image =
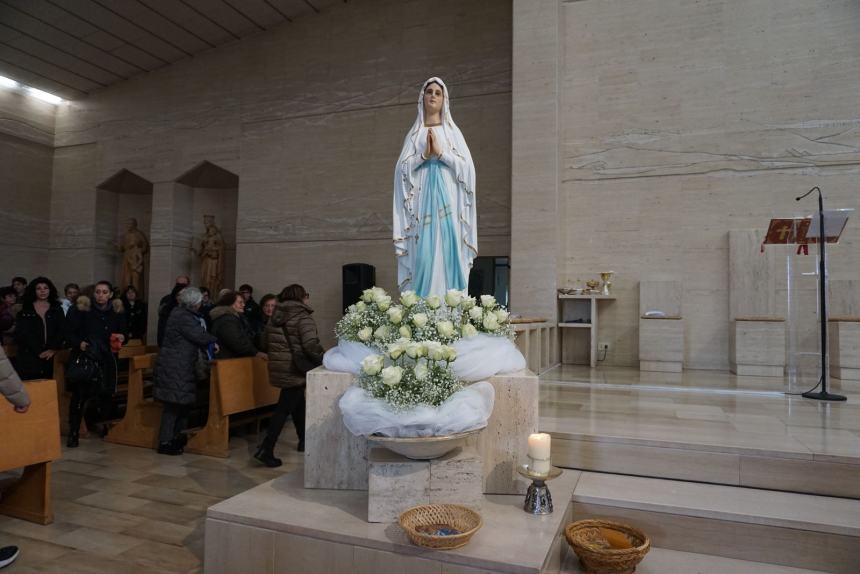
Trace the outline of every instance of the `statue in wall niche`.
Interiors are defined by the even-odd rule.
[[[129,286],[133,286],[137,293],[144,293],[144,273],[145,257],[149,250],[149,245],[147,237],[138,227],[137,218],[128,218],[126,231],[118,245],[118,249],[122,255],[122,265],[120,279],[120,288],[124,290]]]
[[[398,282],[401,291],[414,290],[419,296],[444,295],[448,289],[464,290],[468,287],[469,272],[477,252],[477,226],[474,164],[464,137],[451,116],[448,91],[443,81],[436,76],[425,81],[419,94],[417,118],[406,136],[395,170],[393,212],[393,241],[398,264]]]
[[[202,286],[208,288],[210,293],[217,294],[222,288],[224,276],[224,256],[225,244],[220,230],[215,224],[215,218],[211,215],[204,215],[205,233],[201,240],[199,251],[191,246],[192,253],[201,259],[200,273]]]

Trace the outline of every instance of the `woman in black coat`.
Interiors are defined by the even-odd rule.
[[[78,446],[79,428],[85,405],[92,397],[110,397],[116,390],[118,373],[115,353],[126,339],[127,328],[122,304],[119,299],[111,299],[113,291],[111,283],[102,280],[94,286],[92,302],[86,295],[79,296],[68,317],[66,342],[73,350],[73,361],[75,355],[74,350],[86,353],[98,362],[101,381],[92,381],[99,384],[88,384],[78,385],[72,389],[72,399],[70,405],[68,447],[73,448]]]
[[[203,319],[198,313],[202,300],[202,294],[198,288],[188,287],[178,293],[178,306],[172,310],[165,326],[163,343],[160,348],[154,375],[154,397],[164,403],[160,427],[158,452],[162,454],[177,455],[182,454],[184,442],[181,433],[186,429],[190,407],[195,403],[197,389],[195,371],[195,365],[200,351],[212,344],[217,352],[216,336],[207,333]]]
[[[210,312],[211,324],[211,333],[217,338],[220,348],[217,359],[224,359],[256,356],[265,359],[266,355],[258,350],[254,343],[256,337],[252,327],[244,315],[245,301],[242,294],[233,291],[229,291],[220,297],[215,308]]]
[[[122,295],[121,299],[124,309],[129,339],[144,339],[147,331],[147,305],[139,299],[139,295],[136,289],[132,286],[128,286]]]
[[[63,348],[65,325],[65,316],[58,300],[57,290],[51,281],[44,277],[38,277],[29,283],[23,296],[23,305],[16,318],[15,340],[17,345],[16,369],[23,380],[41,379],[49,379],[53,377],[53,355]]]

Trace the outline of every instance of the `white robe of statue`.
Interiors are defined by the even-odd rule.
[[[423,83],[418,102],[418,116],[406,137],[395,169],[393,207],[393,240],[398,263],[398,283],[401,291],[414,290],[421,296],[444,295],[448,289],[467,289],[470,268],[477,253],[477,224],[475,190],[475,170],[471,155],[462,134],[450,114],[448,89],[441,79],[434,77]],[[439,85],[444,94],[440,125],[425,126],[424,94],[426,87],[432,83]],[[424,159],[428,132],[431,128],[441,154],[439,158]]]

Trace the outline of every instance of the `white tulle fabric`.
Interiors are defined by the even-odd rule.
[[[323,366],[328,370],[338,372],[347,372],[356,375],[360,374],[362,360],[369,355],[378,354],[375,350],[361,343],[343,340],[339,340],[338,345],[325,352],[323,359]]]
[[[459,355],[452,365],[456,376],[463,381],[476,381],[486,379],[498,374],[506,374],[520,371],[526,368],[526,362],[525,358],[513,342],[506,338],[480,333],[471,337],[457,340],[453,345]]]
[[[513,342],[506,338],[480,333],[474,336],[457,340],[453,345],[458,355],[452,366],[457,377],[461,380],[468,382],[484,380],[498,374],[506,374],[516,372],[526,368],[525,358]],[[378,354],[375,350],[363,344],[342,340],[337,345],[325,353],[323,360],[324,367],[331,371],[351,373],[355,375],[360,374],[362,360],[369,355]]]
[[[441,436],[474,430],[485,426],[492,412],[494,403],[494,388],[490,383],[483,381],[472,384],[454,394],[444,403],[437,407],[423,405],[406,411],[398,412],[392,409],[384,400],[373,398],[363,389],[356,386],[350,387],[340,399],[339,404],[345,426],[356,436],[369,436],[377,433],[388,437],[418,437]]]

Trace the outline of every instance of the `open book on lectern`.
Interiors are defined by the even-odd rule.
[[[762,245],[762,252],[765,244],[795,244],[801,246],[818,243],[820,235],[820,224],[818,214],[813,214],[809,216],[785,218],[775,218],[771,220]],[[848,208],[828,210],[823,211],[825,235],[829,244],[837,243],[854,209]]]

